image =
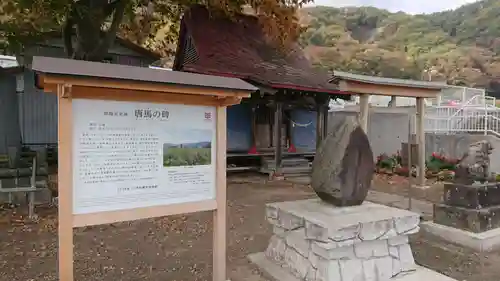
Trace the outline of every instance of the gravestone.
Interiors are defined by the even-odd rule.
[[[375,163],[369,140],[366,134],[359,124],[355,116],[344,116],[343,122],[339,122],[329,133],[323,141],[317,152],[313,162],[312,168],[311,185],[319,198],[328,203],[337,206],[347,206],[360,205],[365,199],[371,184]]]
[[[433,222],[426,223],[424,229],[445,239],[453,239],[453,242],[468,246],[480,251],[489,251],[500,247],[500,194],[500,185],[490,174],[489,169],[490,161],[489,156],[493,149],[491,144],[487,141],[480,141],[470,145],[468,150],[458,164],[453,182],[444,184],[443,202],[434,205]],[[496,243],[488,242],[493,237],[498,237]],[[463,238],[457,239],[456,234]]]

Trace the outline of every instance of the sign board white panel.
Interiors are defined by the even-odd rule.
[[[216,107],[133,102],[73,99],[73,214],[85,214],[112,211],[215,199],[216,115]]]

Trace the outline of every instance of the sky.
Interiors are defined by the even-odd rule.
[[[208,129],[183,129],[178,128],[174,129],[169,129],[164,136],[162,140],[166,143],[175,144],[187,143],[204,142],[208,142],[212,141],[213,134],[212,130]]]
[[[413,14],[430,13],[443,11],[457,8],[465,4],[476,2],[477,0],[315,0],[315,5],[339,7],[348,6],[373,6],[379,8],[386,9],[393,12],[403,11],[407,13]]]

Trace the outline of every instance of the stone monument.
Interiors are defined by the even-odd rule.
[[[489,155],[492,153],[493,147],[489,141],[481,141],[470,144],[468,150],[459,162],[458,166],[456,170],[454,182],[457,183],[469,185],[473,184],[477,182],[484,183],[488,181],[491,176],[489,171],[490,161]]]
[[[453,279],[416,265],[407,236],[419,231],[420,215],[412,212],[364,201],[370,187],[375,166],[373,154],[367,136],[354,117],[347,117],[333,128],[324,140],[314,158],[311,185],[320,199],[314,199],[267,204],[266,217],[273,228],[273,235],[265,252],[249,255],[250,260],[275,279],[281,281],[452,281]]]
[[[346,116],[343,122],[339,122],[326,137],[319,148],[314,159],[312,167],[311,186],[318,196],[324,201],[339,207],[346,206],[360,205],[365,199],[368,193],[373,175],[375,166],[373,153],[367,136],[359,124],[354,116]]]
[[[480,141],[470,145],[468,150],[457,165],[454,182],[444,184],[443,202],[434,205],[433,222],[426,222],[423,229],[452,242],[467,246],[479,251],[488,251],[500,248],[500,185],[491,175],[489,171],[490,160],[489,156],[493,149],[491,143],[487,141]]]

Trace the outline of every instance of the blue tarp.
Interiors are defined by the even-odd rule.
[[[227,108],[227,151],[242,151],[246,152],[251,149],[252,142],[251,109],[248,104],[237,104]]]
[[[295,109],[290,112],[291,120],[291,131],[292,141],[298,153],[299,152],[314,152],[316,148],[316,111],[311,111],[303,109]]]

